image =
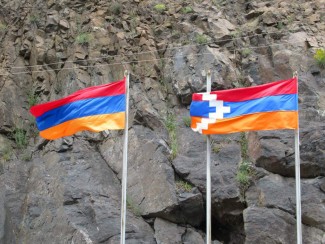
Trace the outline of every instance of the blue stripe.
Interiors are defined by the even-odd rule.
[[[262,98],[250,100],[239,102],[224,102],[224,106],[230,107],[230,113],[224,113],[224,118],[229,118],[249,114],[261,112],[287,111],[298,111],[297,94],[290,94],[288,95],[282,95],[262,97]],[[216,111],[216,107],[209,107],[209,101],[192,101],[190,108],[190,115],[196,117],[209,117],[209,113],[212,113]]]
[[[111,96],[95,98],[80,100],[67,104],[49,111],[38,117],[36,119],[38,129],[41,131],[60,124],[67,121],[88,116],[104,114],[110,114],[125,111],[125,95],[123,94],[121,95]]]

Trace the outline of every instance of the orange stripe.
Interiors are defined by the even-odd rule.
[[[46,139],[52,140],[60,138],[65,136],[69,136],[79,131],[87,130],[90,131],[97,132],[109,129],[112,130],[124,129],[125,125],[125,112],[118,112],[120,113],[109,114],[105,114],[93,116],[89,116],[67,121],[63,123],[53,127],[47,129],[40,132],[40,136]]]
[[[217,122],[213,124],[210,124],[207,130],[203,130],[201,134],[225,134],[239,132],[244,131],[267,130],[290,129],[298,129],[298,111],[278,111],[276,112],[271,112],[250,114],[226,119],[217,120]],[[197,123],[201,123],[201,117],[192,117],[192,123],[191,127],[196,129]]]

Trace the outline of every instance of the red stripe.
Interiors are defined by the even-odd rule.
[[[80,100],[99,97],[108,96],[120,95],[125,93],[125,79],[122,79],[124,80],[114,82],[107,84],[96,86],[86,88],[78,91],[64,98],[57,100],[37,105],[31,107],[30,112],[36,117],[38,117],[48,111],[59,107],[66,104]]]
[[[250,100],[259,98],[267,96],[277,95],[292,94],[297,94],[297,78],[291,78],[293,79],[277,81],[257,86],[250,87],[246,88],[241,88],[225,90],[211,92],[211,94],[217,94],[217,100],[222,100],[228,102],[236,102]],[[202,101],[203,93],[197,93],[192,95],[192,100],[197,101]]]

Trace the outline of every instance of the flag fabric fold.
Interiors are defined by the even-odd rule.
[[[190,106],[190,113],[192,121],[191,126],[192,129],[203,134],[226,134],[244,131],[261,130],[294,129],[298,129],[298,97],[297,78],[272,82],[267,84],[246,88],[241,88],[226,90],[214,91],[207,93],[195,93],[192,97],[192,102]]]
[[[97,132],[109,129],[113,130],[120,129],[124,129],[125,125],[126,96],[125,95],[125,78],[123,80],[97,86],[89,87],[78,91],[64,98],[57,100],[41,104],[31,107],[30,111],[36,118],[36,123],[42,137],[46,139],[52,140],[66,136],[74,135],[77,132],[85,130]]]

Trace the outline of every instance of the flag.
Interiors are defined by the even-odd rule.
[[[126,95],[125,97],[125,78],[123,80],[97,86],[89,87],[78,91],[64,98],[57,100],[33,106],[30,111],[36,118],[36,123],[42,137],[46,139],[52,140],[66,136],[70,136],[79,131],[87,130],[97,132],[109,129],[124,129],[125,125]]]
[[[273,82],[267,84],[246,88],[241,88],[226,90],[214,91],[207,93],[195,93],[192,97],[192,102],[190,106],[191,124],[192,129],[203,134],[226,134],[244,131],[265,130],[290,129],[298,129],[298,98],[297,77],[292,79]]]

